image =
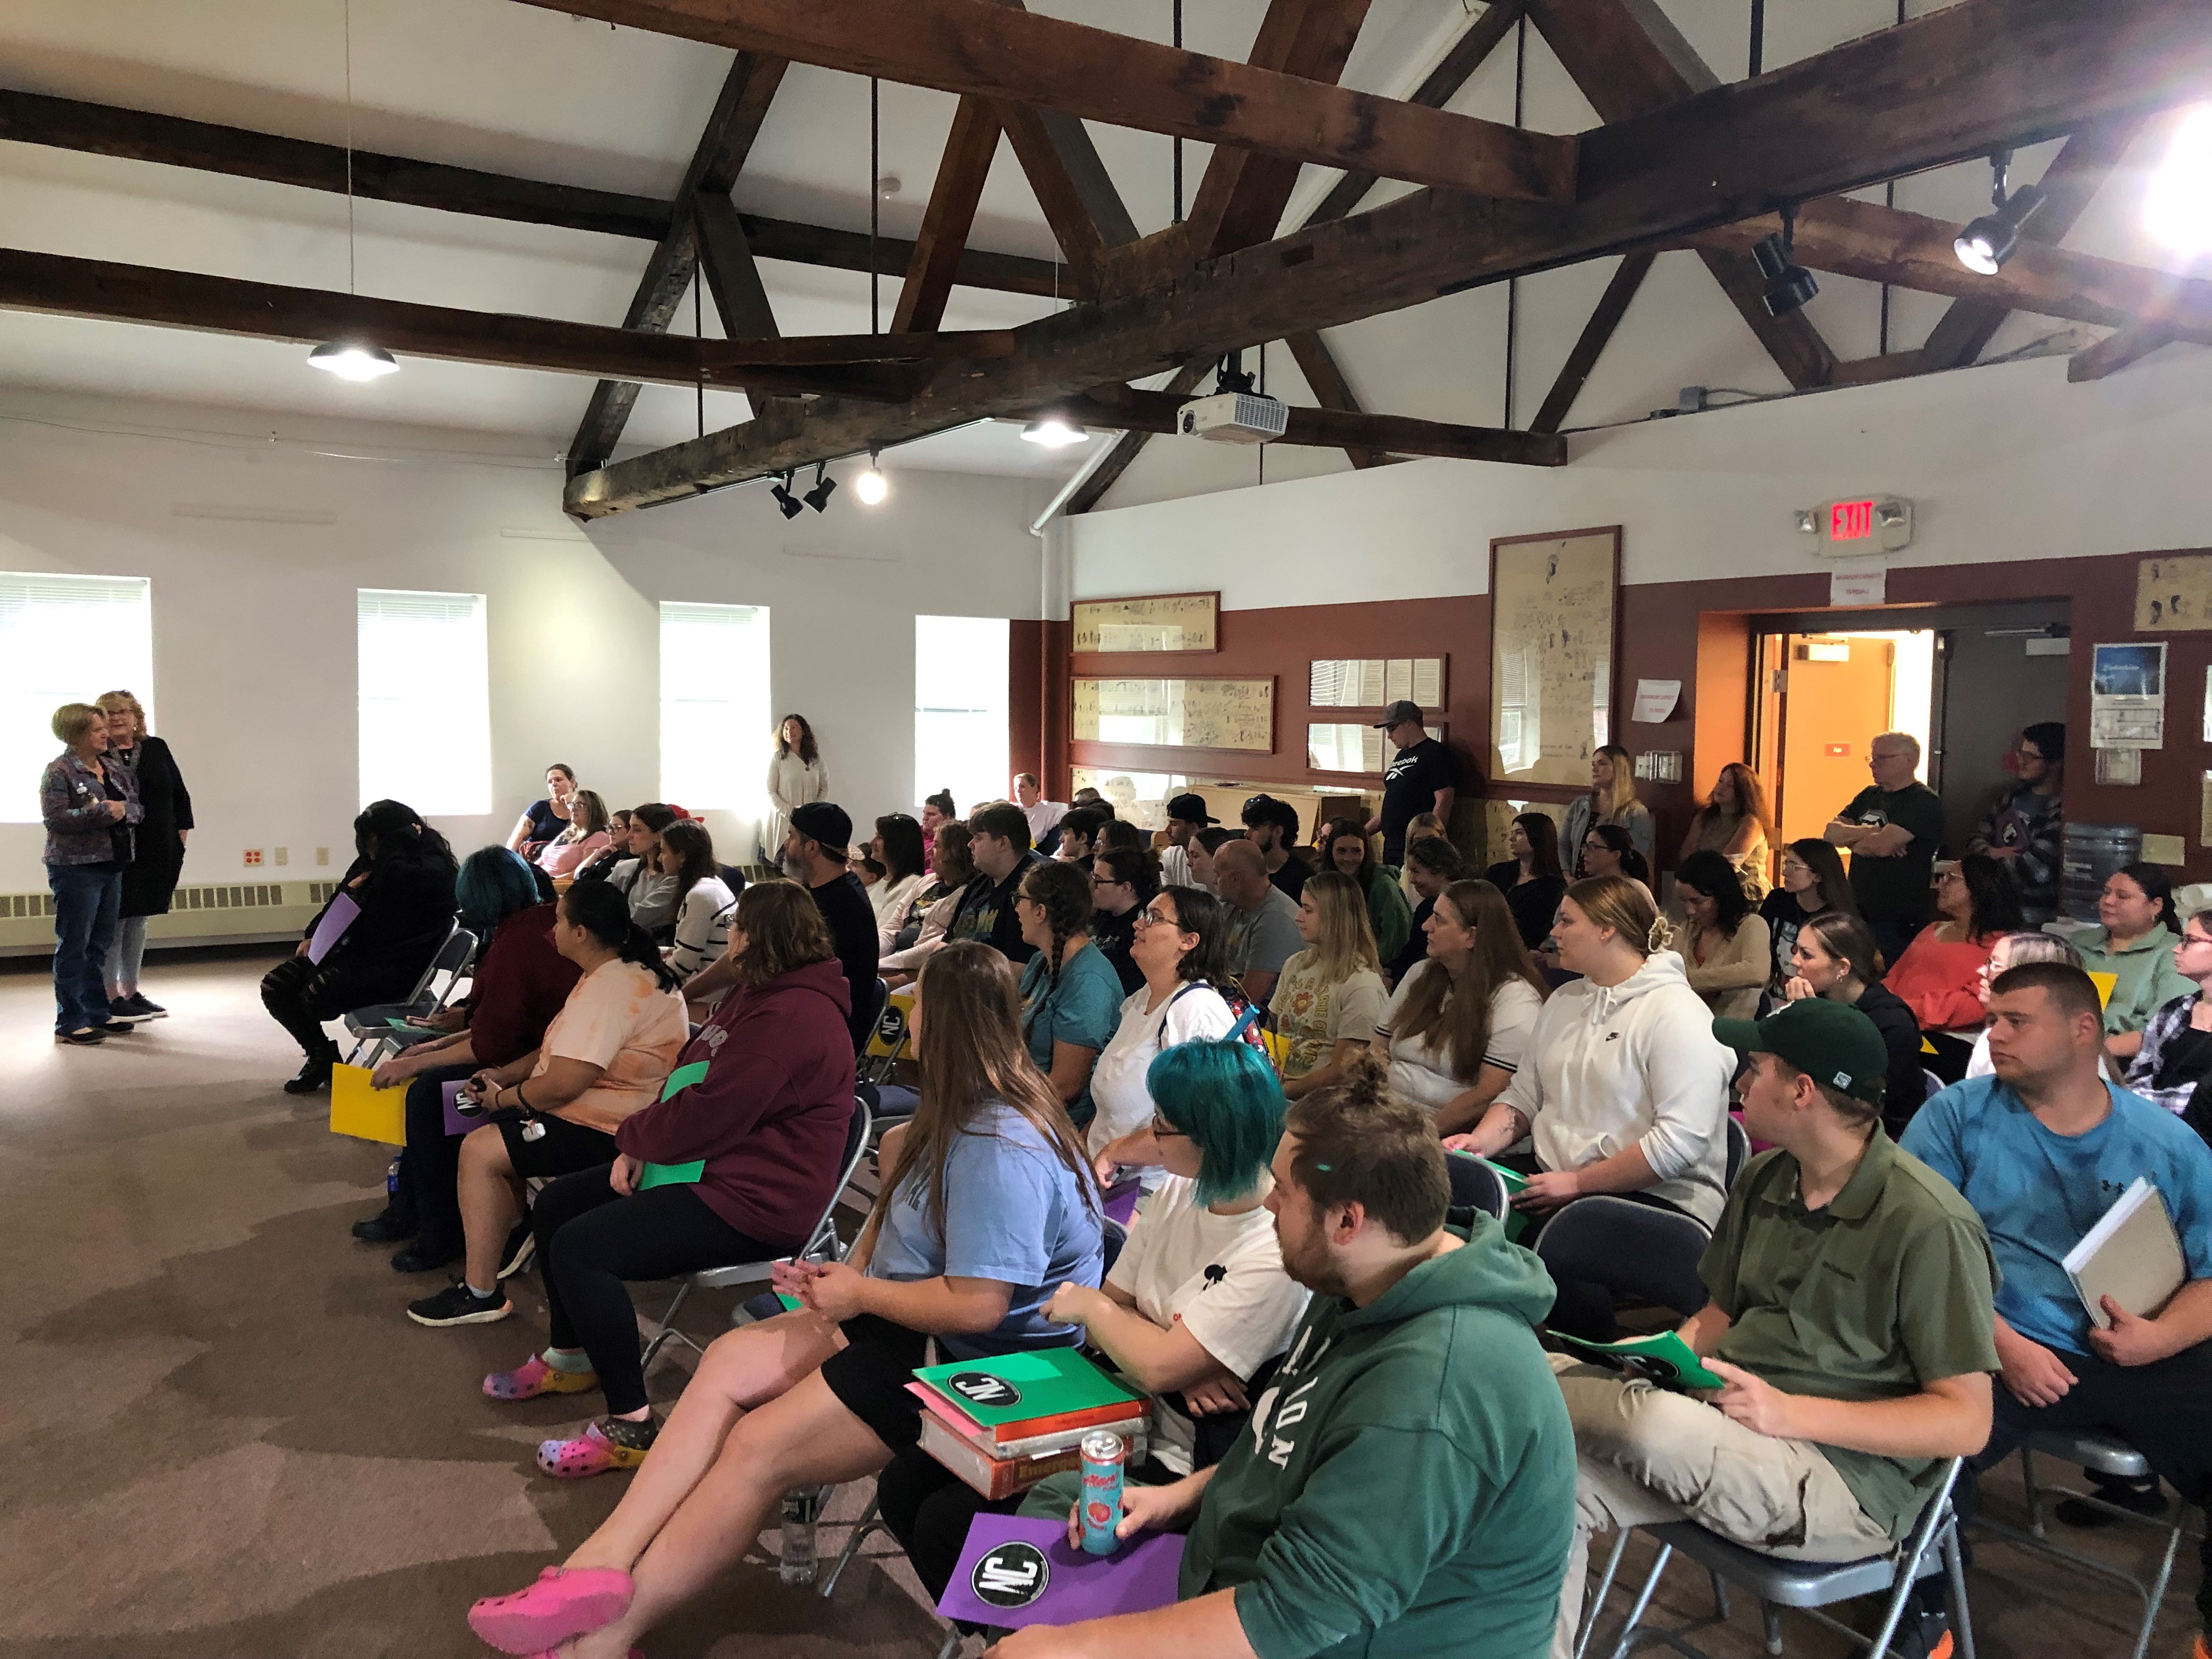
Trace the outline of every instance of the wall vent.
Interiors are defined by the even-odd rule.
[[[319,907],[325,903],[337,892],[339,884],[336,880],[324,880],[308,883],[310,902]]]
[[[285,902],[282,884],[179,887],[173,895],[172,908],[177,911],[282,907]]]
[[[54,900],[52,892],[26,892],[11,894],[0,894],[0,919],[26,919],[50,917],[55,914]]]

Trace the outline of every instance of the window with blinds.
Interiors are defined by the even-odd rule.
[[[1009,790],[1009,623],[1005,618],[919,616],[915,617],[915,793],[919,797],[947,788],[963,813],[983,801],[1006,798]]]
[[[660,799],[694,811],[715,808],[757,820],[767,814],[766,778],[775,722],[769,706],[769,611],[767,607],[665,602],[660,605]],[[753,854],[750,845],[717,849],[724,861],[738,863]]]
[[[489,813],[491,803],[486,598],[477,594],[363,589],[357,592],[358,739],[361,801],[395,799],[422,815],[472,816]]]
[[[0,823],[35,823],[41,821],[37,787],[46,766],[64,747],[52,733],[52,715],[63,703],[91,702],[107,690],[130,690],[154,716],[149,580],[138,578],[0,572]]]

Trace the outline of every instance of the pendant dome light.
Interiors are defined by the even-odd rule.
[[[345,380],[358,383],[376,380],[397,372],[400,366],[388,351],[373,343],[358,339],[339,338],[325,342],[310,351],[308,364]],[[353,100],[350,69],[350,0],[345,0],[343,11],[346,195],[349,298],[356,293],[356,269],[353,165]]]

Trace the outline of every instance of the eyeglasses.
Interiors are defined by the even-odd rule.
[[[1133,920],[1133,927],[1141,930],[1155,925],[1178,927],[1179,924],[1174,917],[1165,915],[1146,909],[1139,912]]]
[[[1094,888],[1125,884],[1128,884],[1118,878],[1095,875],[1091,878],[1091,884]]]

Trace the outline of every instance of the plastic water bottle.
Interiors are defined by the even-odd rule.
[[[396,1155],[391,1161],[387,1168],[386,1183],[387,1202],[396,1201],[402,1164],[401,1157]]]
[[[781,1501],[779,1577],[785,1584],[811,1584],[817,1571],[817,1528],[822,1498],[821,1488],[806,1488],[787,1492]]]

